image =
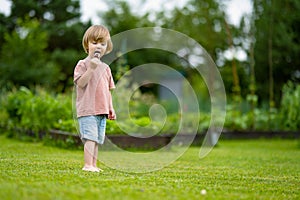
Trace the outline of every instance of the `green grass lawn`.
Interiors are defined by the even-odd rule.
[[[63,199],[98,199],[149,199],[153,200],[158,199],[239,199],[300,199],[300,152],[299,143],[295,140],[255,140],[221,141],[206,158],[200,160],[198,156],[199,147],[192,147],[177,161],[159,171],[141,174],[126,173],[108,168],[100,163],[100,167],[105,171],[101,173],[88,173],[81,170],[83,163],[83,152],[78,150],[68,150],[46,146],[41,143],[35,143],[23,142],[0,135],[0,167],[1,171],[0,180],[0,199]],[[207,191],[206,195],[201,194],[202,189]]]

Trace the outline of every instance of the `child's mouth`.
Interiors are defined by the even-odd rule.
[[[94,52],[94,57],[99,58],[100,58],[101,52],[97,50]]]

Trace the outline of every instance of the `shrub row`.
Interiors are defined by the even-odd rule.
[[[74,115],[72,107],[72,94],[62,94],[54,95],[49,93],[42,89],[36,89],[34,92],[22,86],[20,89],[11,91],[6,93],[2,92],[0,100],[1,101],[0,112],[0,127],[14,130],[15,128],[26,131],[30,130],[37,133],[48,131],[51,129],[57,129],[68,132],[77,133],[76,117],[74,121]],[[295,86],[289,83],[284,86],[283,91],[282,103],[280,109],[273,109],[270,113],[270,110],[256,108],[251,111],[243,113],[238,109],[236,109],[236,105],[227,105],[227,110],[224,128],[231,130],[286,130],[295,131],[300,130],[300,85]],[[107,134],[121,134],[125,133],[144,134],[176,134],[180,126],[182,132],[189,133],[194,129],[190,127],[199,126],[198,132],[202,132],[209,127],[211,118],[210,113],[205,113],[201,112],[199,121],[195,120],[195,113],[185,113],[184,116],[185,119],[181,122],[182,115],[175,113],[168,114],[165,122],[152,120],[147,116],[145,116],[145,106],[142,106],[144,102],[136,100],[135,104],[139,104],[134,111],[134,115],[123,120],[111,121],[107,120]],[[141,112],[138,108],[142,108]]]
[[[34,92],[22,86],[19,90],[15,90],[7,93],[5,98],[1,99],[0,117],[2,122],[1,126],[10,129],[17,129],[27,131],[29,130],[37,133],[51,129],[57,127],[64,127],[68,130],[72,130],[75,128],[74,123],[69,123],[72,118],[72,97],[65,95],[60,94],[55,96],[48,93],[42,89],[38,89]]]

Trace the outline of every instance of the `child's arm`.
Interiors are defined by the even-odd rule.
[[[113,107],[113,105],[111,93],[110,93],[109,108],[109,110],[108,119],[113,120],[117,119],[116,118],[116,114],[115,111]]]
[[[116,114],[114,110],[115,109],[110,109],[109,112],[108,119],[111,120],[116,120]]]
[[[94,70],[95,69],[88,68],[86,72],[77,80],[77,86],[81,87],[79,88],[84,88],[87,84],[91,77]]]
[[[94,58],[93,58],[90,63],[90,67],[88,67],[86,72],[77,80],[77,84],[80,88],[84,88],[87,84],[92,76],[94,70],[97,66],[100,61],[98,60],[100,59]]]

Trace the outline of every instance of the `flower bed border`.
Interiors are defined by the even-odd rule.
[[[113,143],[122,148],[153,149],[157,149],[162,147],[170,143],[174,135],[170,134],[164,135],[155,136],[148,138],[142,138],[134,137],[127,135],[107,135],[108,139]],[[300,139],[300,131],[232,131],[224,130],[221,135],[220,139],[250,139],[271,138],[294,139]],[[50,130],[49,133],[50,137],[55,140],[62,140],[73,139],[76,145],[83,145],[79,135],[71,133],[58,130]],[[191,139],[191,137],[195,137],[194,138],[192,145],[201,145],[204,138],[206,132],[202,132],[196,135],[189,134],[181,134],[174,143],[178,145],[186,145]]]

